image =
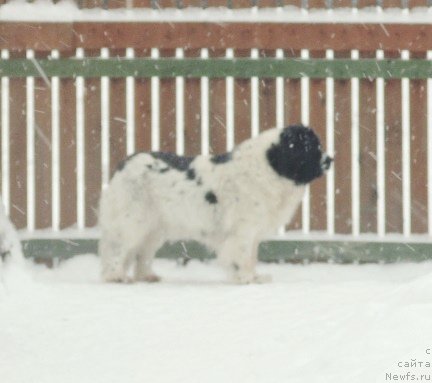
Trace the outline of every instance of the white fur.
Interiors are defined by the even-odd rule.
[[[128,282],[128,269],[134,265],[134,280],[157,281],[158,277],[153,272],[151,266],[156,251],[166,241],[195,240],[203,243],[216,252],[218,259],[237,283],[261,282],[265,279],[255,273],[258,243],[269,233],[275,233],[278,227],[290,221],[304,193],[304,187],[278,175],[270,166],[266,158],[266,150],[279,139],[280,130],[272,129],[262,134],[257,138],[245,141],[234,150],[232,160],[223,164],[213,164],[207,156],[197,156],[190,166],[196,170],[196,180],[188,180],[185,172],[172,169],[162,173],[154,170],[166,168],[166,164],[146,153],[139,154],[130,159],[122,170],[116,172],[109,186],[103,193],[100,203],[99,223],[102,233],[99,248],[102,265],[102,276],[105,281]],[[218,202],[211,205],[205,198],[205,194],[210,191],[216,195]],[[200,186],[196,182],[199,177],[203,180]],[[149,170],[147,165],[152,165],[153,169]]]

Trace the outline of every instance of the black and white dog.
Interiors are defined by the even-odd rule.
[[[319,177],[329,168],[332,159],[323,153],[318,136],[309,128],[302,126],[292,126],[282,129],[272,129],[242,143],[231,153],[213,156],[182,157],[174,154],[157,152],[135,154],[122,162],[101,198],[99,220],[101,235],[99,246],[103,280],[110,282],[129,282],[128,269],[134,265],[134,280],[153,282],[160,280],[152,271],[152,263],[155,253],[165,241],[196,240],[215,250],[218,259],[237,283],[264,282],[270,278],[256,275],[257,250],[259,241],[268,234],[275,233],[280,226],[290,221],[303,196],[306,184]]]

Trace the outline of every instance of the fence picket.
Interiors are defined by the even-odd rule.
[[[428,205],[428,231],[429,235],[432,235],[432,78],[427,80],[427,144],[427,179],[428,199],[427,197]],[[428,60],[432,61],[432,50],[427,51],[427,56]]]
[[[201,139],[201,154],[205,155],[209,155],[210,135],[210,129],[209,110],[210,106],[209,93],[209,81],[208,77],[201,77],[200,87],[201,97],[200,109],[201,131],[200,129]],[[209,55],[208,49],[201,49],[201,59],[208,59]]]
[[[136,145],[135,143],[136,129],[135,118],[136,110],[135,106],[136,94],[135,92],[136,86],[135,78],[133,76],[129,76],[126,80],[126,91],[125,95],[126,113],[126,154],[129,155],[134,154]],[[135,55],[134,48],[126,48],[126,58],[133,59]]]
[[[354,77],[351,81],[351,177],[352,211],[351,213],[352,217],[352,234],[355,236],[359,236],[361,229],[361,206],[360,197],[361,193],[360,162],[361,161],[360,154],[360,80]],[[359,59],[359,54],[358,50],[353,50],[350,56],[354,59]],[[334,187],[333,190],[328,190],[328,195],[334,195]],[[334,176],[334,167],[328,172]]]
[[[377,80],[369,79],[360,79],[359,84],[359,131],[360,151],[359,155],[360,203],[360,233],[377,233],[378,222],[377,218],[378,214],[378,179],[377,172],[378,168],[377,141],[377,117],[378,106],[377,97]],[[374,57],[376,52],[359,52],[361,57]]]
[[[411,125],[410,110],[411,106],[410,87],[410,79],[403,78],[401,81],[401,104],[402,136],[402,151],[401,155],[402,161],[402,202],[403,224],[402,229],[404,236],[409,237],[411,233],[411,178]],[[402,59],[409,60],[409,51],[402,51],[401,54]]]
[[[84,229],[86,225],[86,214],[85,210],[86,206],[85,193],[86,189],[85,168],[86,155],[85,150],[87,146],[85,141],[86,137],[85,130],[86,126],[85,111],[86,113],[85,90],[86,84],[83,77],[77,77],[76,82],[76,163],[76,184],[77,188],[76,197],[77,225],[78,229]],[[76,56],[80,58],[84,57],[84,49],[77,49]],[[92,104],[90,108],[94,108]]]
[[[1,77],[1,92],[0,96],[1,106],[1,116],[0,120],[1,132],[1,183],[2,199],[6,214],[10,216],[10,142],[10,125],[9,86],[10,85],[8,77]],[[1,59],[6,61],[9,57],[9,50],[1,50]]]
[[[385,126],[385,114],[386,110],[385,95],[385,84],[384,79],[378,78],[376,81],[376,129],[377,133],[376,150],[377,181],[377,231],[380,236],[384,236],[386,232],[386,156],[385,145],[386,141]],[[384,57],[384,52],[380,50],[377,53],[377,59],[382,60]]]
[[[51,226],[53,231],[58,231],[60,228],[60,170],[61,162],[60,135],[60,81],[58,77],[53,77],[51,80],[51,156],[51,190],[52,194],[51,199],[51,204],[52,208],[51,215]],[[53,50],[51,54],[52,59],[59,59],[59,53],[57,50]]]
[[[310,79],[305,76],[300,80],[301,86],[301,123],[306,126],[310,126]],[[302,202],[302,230],[304,234],[308,234],[310,230],[310,185],[306,185],[305,192]],[[309,59],[309,50],[303,49],[301,52],[301,59]]]

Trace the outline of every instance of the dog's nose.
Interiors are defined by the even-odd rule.
[[[324,155],[322,159],[321,165],[323,170],[327,170],[329,169],[332,162],[333,162],[333,158],[327,155]]]

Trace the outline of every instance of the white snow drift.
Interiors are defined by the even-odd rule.
[[[300,265],[259,265],[259,271],[273,274],[274,282],[270,284],[241,286],[227,284],[222,271],[212,262],[207,264],[193,261],[185,268],[167,260],[156,261],[156,270],[165,280],[157,285],[142,284],[125,285],[105,284],[99,281],[99,263],[94,255],[76,257],[51,270],[38,266],[28,266],[25,272],[29,278],[16,283],[16,275],[7,275],[0,284],[0,381],[10,383],[76,383],[143,382],[162,383],[261,382],[265,383],[298,382],[360,383],[386,382],[386,374],[414,374],[418,376],[432,374],[431,368],[425,368],[425,361],[431,362],[432,334],[432,263],[383,265],[345,266],[324,264]],[[403,363],[416,361],[416,367],[405,368]]]

